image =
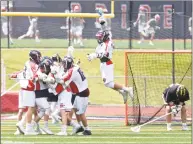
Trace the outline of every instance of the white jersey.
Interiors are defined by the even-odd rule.
[[[36,76],[36,73],[38,69],[38,65],[31,61],[27,61],[25,64],[24,71],[20,76],[21,79],[24,78],[23,80],[20,80],[20,86],[25,89],[28,90],[29,90],[33,91],[35,88],[34,82],[33,81]]]
[[[97,46],[95,52],[98,54],[102,54],[100,53],[104,54],[107,54],[108,52],[108,58],[111,59],[112,59],[113,51],[113,44],[111,40],[104,42],[100,44]]]
[[[74,66],[68,70],[66,74],[64,75],[62,79],[64,80],[65,84],[69,85],[70,88],[73,94],[77,94],[82,92],[87,89],[88,89],[88,82],[85,76],[84,77],[84,73],[81,70],[79,66],[75,65],[77,66]]]
[[[35,82],[35,90],[41,90],[48,89],[48,85],[42,81],[40,80],[39,80]],[[40,68],[37,72],[37,76],[39,73],[42,73]]]
[[[59,79],[65,74],[64,71],[63,67],[58,64],[59,63],[54,63],[53,67],[52,65],[51,68],[51,74],[50,72],[49,77],[56,78],[54,79]],[[70,89],[68,88],[64,89],[62,85],[60,83],[56,83],[52,84],[49,83],[48,85],[49,89],[49,92],[55,94],[55,95],[59,94],[63,91],[66,90],[64,91],[70,92]]]
[[[30,21],[30,25],[28,29],[29,32],[31,30],[32,31],[37,29],[37,18],[32,18]]]
[[[139,19],[139,25],[145,25],[146,23],[146,13],[143,11],[139,11],[138,15]]]

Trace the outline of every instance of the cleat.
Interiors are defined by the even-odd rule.
[[[89,130],[84,130],[83,135],[92,135],[91,131]]]
[[[22,133],[21,134],[18,128],[17,131],[13,134],[16,135],[21,135]]]
[[[182,130],[184,131],[188,131],[190,129],[186,126],[188,125],[184,126],[182,126]]]
[[[128,92],[126,92],[122,90],[120,90],[119,93],[123,96],[124,104],[127,102],[128,96]]]
[[[172,131],[172,128],[171,127],[167,127],[167,131]]]
[[[152,41],[151,42],[150,40],[149,45],[155,46],[154,45]]]
[[[49,135],[53,135],[53,133],[48,127],[44,127],[43,129],[42,127],[42,130],[44,133]]]
[[[26,129],[25,135],[38,135],[37,131],[36,133],[33,129],[27,131]]]
[[[62,136],[66,136],[69,135],[65,132],[62,131],[56,134],[57,135]]]
[[[73,127],[73,131],[72,131],[71,135],[75,135],[76,134],[84,131],[83,127],[81,126],[77,126],[79,127]]]
[[[17,123],[16,126],[18,130],[19,130],[21,134],[25,134],[25,131],[24,126],[19,123]]]

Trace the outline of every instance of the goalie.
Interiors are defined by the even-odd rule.
[[[157,14],[153,17],[155,18],[150,19],[146,24],[145,28],[144,29],[141,33],[144,37],[149,37],[149,34],[151,36],[149,44],[153,46],[154,45],[153,42],[155,34],[156,31],[154,30],[159,30],[160,28],[161,27],[157,26],[160,20],[160,15]]]
[[[170,113],[172,111],[174,115],[174,116],[180,111],[181,111],[182,129],[183,130],[188,130],[188,128],[186,122],[186,116],[187,118],[186,112],[185,101],[187,101],[191,98],[189,98],[189,93],[187,89],[184,85],[178,84],[171,84],[169,87],[164,90],[162,97],[164,102],[166,106],[166,113]],[[167,126],[167,131],[171,131],[172,130],[171,125],[172,116],[170,115],[169,114],[166,118]]]

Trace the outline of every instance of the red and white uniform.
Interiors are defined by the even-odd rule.
[[[102,78],[105,84],[110,83],[108,82],[113,82],[114,80],[114,66],[111,60],[112,59],[113,49],[113,44],[111,40],[104,42],[100,44],[98,44],[97,48],[96,46],[96,51],[94,51],[98,54],[102,54],[100,53],[107,54],[108,52],[108,57],[104,58],[99,59],[101,60],[100,69]]]
[[[67,111],[71,111],[72,107],[71,98],[72,98],[72,94],[70,88],[66,87],[68,88],[64,89],[63,85],[59,83],[56,82],[55,84],[48,84],[49,88],[49,92],[55,94],[53,95],[58,95],[58,103],[60,107],[60,109],[63,109]],[[50,69],[54,69],[56,73],[54,74],[53,74],[48,75],[56,79],[59,78],[61,78],[64,73],[63,67],[59,66],[55,66]]]
[[[24,71],[22,75],[20,75],[20,85],[21,89],[20,93],[22,96],[23,101],[22,99],[23,106],[32,107],[36,106],[35,105],[35,91],[34,93],[35,87],[34,81],[36,74],[36,73],[38,69],[38,65],[36,64],[32,61],[27,61],[25,64]]]
[[[39,109],[49,109],[50,107],[49,103],[48,103],[47,99],[49,95],[48,89],[48,85],[41,80],[37,80],[35,83],[35,93],[36,97],[35,101],[38,108]],[[37,76],[42,74],[42,72],[40,68],[37,72],[36,77],[39,77]]]
[[[88,105],[88,99],[89,95],[88,82],[84,74],[81,70],[79,66],[76,65],[69,69],[65,75],[64,74],[63,79],[65,83],[65,84],[69,86],[73,94],[77,95],[76,96],[73,106],[73,108],[77,109],[76,115],[77,114],[79,115],[85,113]]]

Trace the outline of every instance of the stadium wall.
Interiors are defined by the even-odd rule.
[[[153,17],[156,13],[160,14],[161,18],[160,26],[162,33],[156,33],[156,38],[165,39],[172,38],[171,16],[171,12],[170,14],[172,4],[174,4],[175,12],[177,12],[181,15],[175,15],[175,38],[180,38],[180,39],[184,38],[184,33],[186,34],[186,38],[191,38],[188,31],[188,21],[192,11],[192,6],[191,1],[186,1],[186,9],[184,9],[184,1],[132,1],[132,21],[135,21],[137,17],[138,9],[140,5],[145,5],[148,12],[153,12],[148,16]],[[63,12],[68,9],[69,1],[59,1],[55,0],[51,1],[29,1],[21,0],[19,1],[14,1],[13,7],[13,11],[51,12]],[[113,37],[117,39],[127,39],[129,36],[129,32],[125,30],[129,27],[129,22],[130,2],[119,1],[115,1],[115,18],[111,22]],[[66,38],[67,36],[66,32],[63,31],[59,28],[66,23],[65,18],[39,18],[38,26],[41,34],[41,38]],[[102,2],[104,1],[82,1],[78,2],[78,1],[71,2],[71,6],[78,4],[77,5],[81,6],[81,12],[87,12],[91,13],[95,12],[95,7],[98,6],[106,7],[109,12],[110,10],[110,2],[108,1]],[[12,32],[14,37],[18,37],[24,33],[24,29],[27,31],[29,24],[28,17],[12,17]],[[97,30],[94,25],[96,19],[85,19],[86,23],[83,32],[83,38],[94,38],[95,34]],[[132,33],[132,38],[138,38],[139,36],[135,28]],[[186,13],[187,17],[182,15]],[[185,28],[184,25],[187,25]]]

